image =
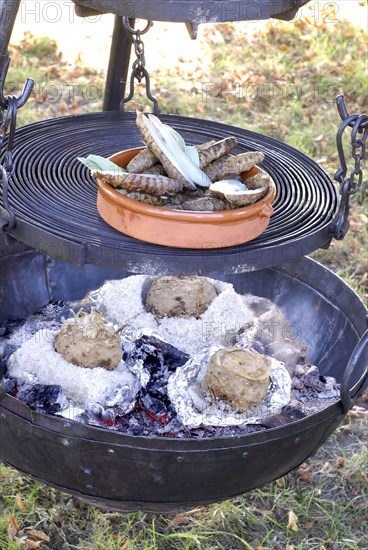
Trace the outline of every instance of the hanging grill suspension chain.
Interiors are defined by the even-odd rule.
[[[15,225],[15,215],[9,203],[9,184],[14,172],[13,155],[13,148],[16,128],[17,110],[25,104],[31,95],[34,83],[33,79],[27,79],[23,90],[21,94],[18,98],[14,96],[4,96],[4,86],[11,59],[7,55],[3,66],[0,71],[0,152],[5,146],[3,160],[0,160],[0,189],[2,189],[2,199],[3,207],[0,203],[0,231],[9,231],[13,229]]]
[[[345,104],[344,97],[341,95],[336,98],[337,106],[342,122],[338,130],[336,139],[340,163],[340,167],[333,178],[340,183],[340,189],[341,199],[339,211],[333,229],[333,234],[336,240],[342,240],[345,236],[349,228],[349,224],[350,196],[358,191],[361,186],[363,179],[362,163],[365,158],[366,150],[366,143],[368,136],[368,114],[357,114],[349,115]],[[349,176],[343,145],[343,136],[344,132],[347,127],[352,128],[351,135],[352,154],[354,161],[354,167]]]
[[[146,27],[142,30],[132,28],[128,17],[123,17],[123,23],[126,30],[130,35],[134,46],[135,53],[137,58],[133,63],[130,81],[130,93],[126,98],[122,100],[122,110],[124,110],[125,104],[129,102],[134,96],[134,85],[136,80],[140,83],[144,78],[146,85],[146,93],[147,97],[153,104],[153,112],[157,115],[159,111],[158,103],[157,99],[152,96],[150,85],[150,76],[145,66],[145,55],[144,44],[141,38],[142,35],[148,32],[152,25],[152,21],[147,21]]]

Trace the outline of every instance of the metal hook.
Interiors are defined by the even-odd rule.
[[[2,183],[2,189],[4,209],[0,204],[0,230],[5,231],[9,231],[14,228],[15,224],[15,214],[13,210],[9,204],[8,192],[9,178],[8,174],[5,168],[0,165],[0,180]]]
[[[348,115],[344,118],[342,117],[343,122],[341,124],[338,130],[336,137],[336,142],[340,163],[340,167],[336,173],[334,177],[336,181],[341,181],[341,177],[345,178],[347,171],[347,165],[344,152],[342,139],[345,130],[347,126],[353,127],[359,115]],[[339,96],[343,101],[343,107],[346,111],[346,108],[343,96]],[[339,113],[341,117],[340,109],[338,104]]]
[[[134,35],[135,34],[143,35],[149,31],[153,24],[152,20],[147,20],[147,22],[146,27],[142,30],[136,29],[131,26],[129,21],[130,17],[125,16],[124,18],[123,16],[123,21],[124,25],[128,31],[130,33]]]
[[[343,95],[340,95],[336,97],[336,103],[339,115],[343,121],[350,117],[350,122],[347,124],[351,127],[353,127],[355,121],[358,115],[349,115],[345,102],[345,99]],[[367,117],[367,121],[360,125],[360,132],[368,126],[368,119]],[[351,119],[351,117],[355,117],[355,119]]]
[[[8,99],[4,95],[4,86],[10,64],[10,58],[7,53],[4,64],[1,70],[0,79],[0,109],[8,109]],[[27,78],[23,88],[22,92],[18,98],[16,98],[16,104],[17,108],[21,108],[25,104],[29,98],[32,92],[34,84],[34,79]]]
[[[150,87],[150,77],[148,71],[143,67],[142,73],[146,83],[146,95],[149,100],[153,103],[153,113],[157,116],[159,113],[159,107],[158,100],[154,97],[152,95]],[[125,108],[125,104],[132,100],[134,96],[134,86],[136,77],[134,71],[133,71],[131,75],[130,84],[130,92],[128,96],[121,101],[121,109],[124,113]]]

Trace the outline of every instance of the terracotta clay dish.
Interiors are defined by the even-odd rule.
[[[104,221],[117,230],[127,235],[150,243],[173,247],[198,249],[205,248],[222,248],[229,247],[244,243],[254,239],[263,233],[268,226],[273,210],[272,204],[276,195],[276,188],[274,183],[271,179],[267,194],[254,204],[232,210],[213,212],[199,212],[167,209],[163,207],[152,206],[125,196],[106,183],[99,181],[98,185],[97,208]],[[140,147],[119,152],[108,158],[119,166],[125,168],[132,158],[144,148]],[[248,177],[255,175],[260,168],[255,167],[248,172],[243,172],[241,176],[243,181]]]

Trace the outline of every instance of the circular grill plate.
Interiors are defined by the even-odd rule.
[[[98,214],[96,206],[97,187],[88,170],[76,157],[98,154],[106,157],[117,151],[141,145],[141,138],[135,123],[135,113],[94,113],[90,114],[53,119],[23,127],[17,131],[14,149],[15,173],[11,183],[10,202],[16,213],[17,224],[11,235],[22,242],[68,262],[80,265],[85,263],[103,265],[133,272],[165,274],[173,273],[188,274],[237,273],[292,261],[320,247],[327,247],[331,239],[330,229],[337,209],[337,193],[334,185],[328,176],[315,162],[296,150],[274,139],[242,129],[209,121],[163,114],[161,119],[179,131],[190,145],[232,135],[236,136],[239,144],[236,153],[252,150],[264,151],[266,157],[262,165],[275,181],[277,188],[277,197],[274,203],[275,213],[266,232],[252,242],[225,249],[207,249],[205,242],[202,250],[180,249],[152,245],[126,236],[109,227]]]

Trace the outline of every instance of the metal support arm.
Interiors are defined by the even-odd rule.
[[[126,85],[129,67],[132,43],[131,37],[126,31],[121,17],[116,16],[115,21],[112,39],[109,63],[106,80],[104,99],[103,106],[103,111],[119,111],[121,101],[125,95]],[[131,20],[130,25],[134,27],[134,20]]]
[[[8,47],[10,39],[16,18],[19,8],[21,0],[0,0],[0,74],[5,64],[7,59]]]

